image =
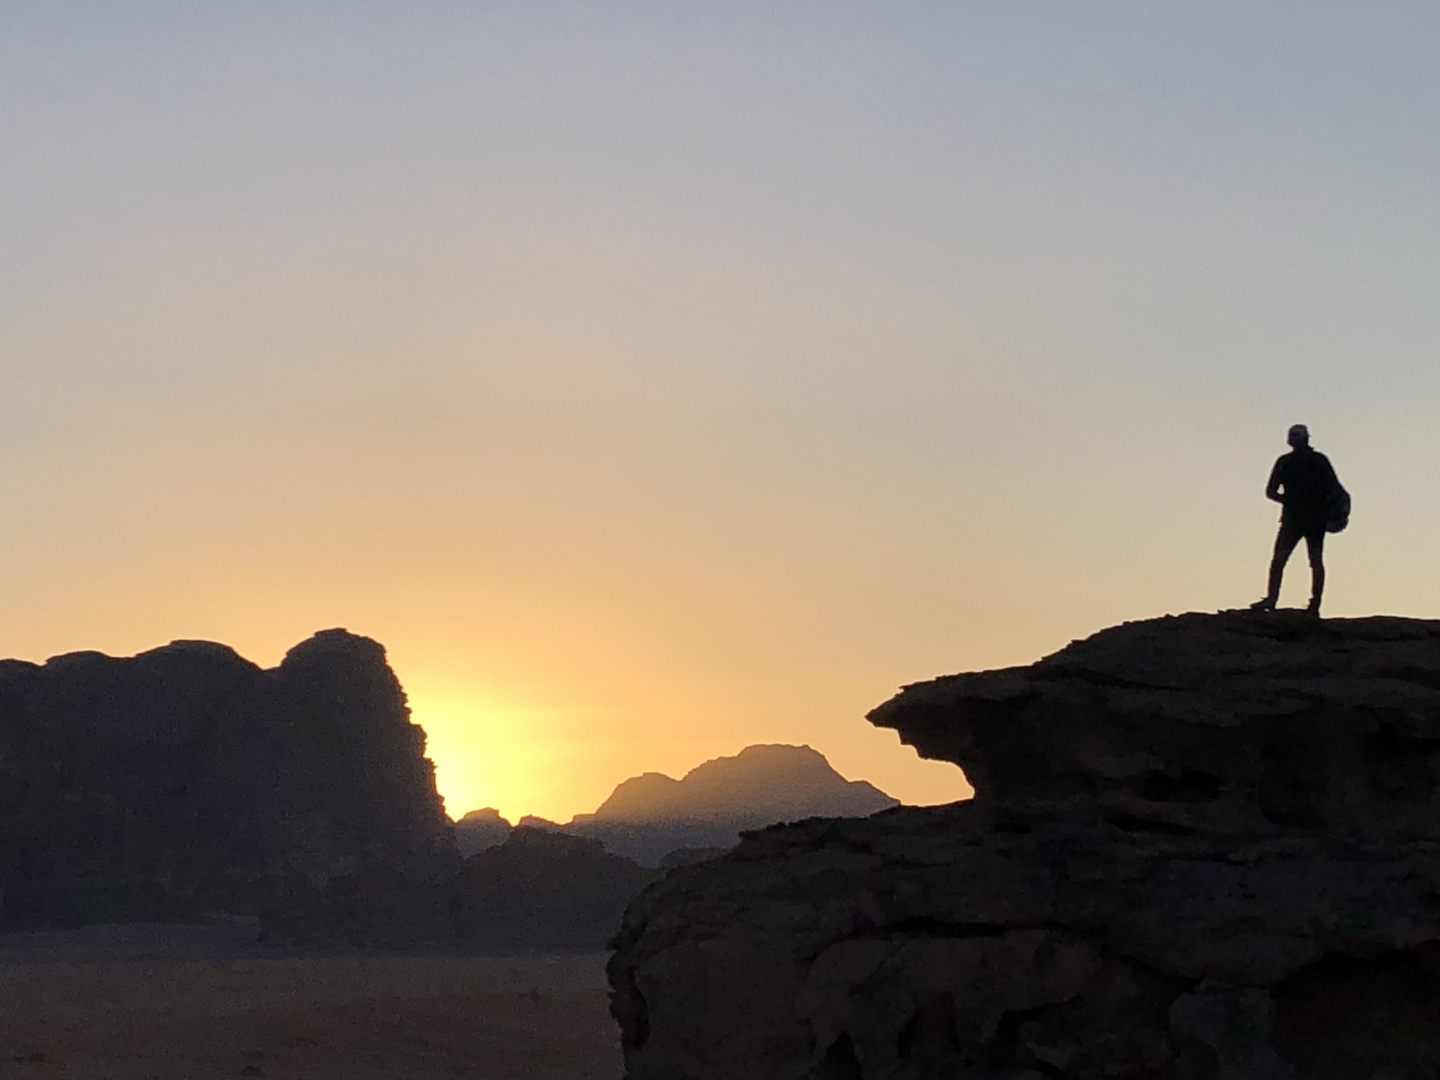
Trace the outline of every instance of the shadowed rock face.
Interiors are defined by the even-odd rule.
[[[908,688],[870,716],[927,755],[961,764],[977,791],[974,801],[933,808],[899,808],[868,819],[806,822],[749,835],[730,855],[675,870],[631,904],[610,970],[631,1080],[894,1080],[1128,1076],[1179,1080],[1427,1077],[1440,1075],[1440,623],[1398,619],[1330,620],[1231,613],[1161,619],[1109,629],[1028,667],[948,677]]]
[[[453,884],[455,932],[458,941],[494,949],[603,949],[615,932],[627,902],[658,874],[605,849],[599,841],[523,827],[515,830],[505,843],[467,859]]]
[[[256,912],[274,899],[286,874],[318,882],[369,863],[422,874],[437,860],[454,862],[449,831],[420,728],[410,723],[404,696],[377,642],[332,629],[299,644],[274,670],[261,670],[223,645],[182,641],[125,660],[87,652],[56,657],[43,665],[0,661],[0,929],[85,922],[180,917],[210,910]]]
[[[627,902],[660,873],[605,851],[601,842],[521,825],[502,842],[467,858],[453,876],[423,883],[389,868],[372,867],[331,880],[323,891],[298,887],[266,915],[260,939],[279,944],[390,946],[437,945],[500,952],[603,949],[613,935]]]

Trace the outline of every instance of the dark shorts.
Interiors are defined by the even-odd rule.
[[[1282,536],[1293,537],[1296,542],[1302,538],[1308,540],[1317,539],[1323,541],[1326,531],[1326,523],[1323,517],[1318,519],[1310,518],[1282,518],[1279,531]]]

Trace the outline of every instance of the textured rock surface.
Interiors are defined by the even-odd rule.
[[[254,913],[273,900],[286,876],[317,883],[372,863],[419,874],[456,857],[420,728],[411,724],[403,693],[376,641],[329,629],[300,644],[274,670],[262,670],[223,645],[182,641],[126,659],[83,652],[55,657],[43,665],[0,661],[0,928],[185,916],[211,910]]]
[[[891,810],[863,820],[811,821],[752,834],[729,856],[673,871],[630,906],[610,970],[631,1080],[921,1080],[925,1078],[1357,1078],[1387,1080],[1440,1076],[1440,623],[1387,618],[1315,621],[1300,616],[1223,613],[1132,623],[1100,633],[1030,667],[954,676],[910,687],[871,715],[925,754],[962,764],[978,795],[968,804]]]

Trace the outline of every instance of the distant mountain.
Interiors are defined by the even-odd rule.
[[[898,801],[866,781],[848,781],[831,767],[823,755],[808,746],[768,744],[749,746],[734,756],[717,758],[697,766],[678,780],[653,771],[622,781],[594,813],[577,815],[565,825],[527,814],[516,826],[597,839],[611,852],[631,858],[648,867],[667,866],[662,860],[673,852],[681,862],[694,860],[696,851],[718,853],[736,844],[740,831],[812,817],[862,817],[898,805]],[[471,856],[504,843],[512,826],[493,808],[469,812],[453,826],[460,854]]]
[[[503,843],[511,835],[512,825],[495,808],[485,808],[466,813],[454,826],[456,845],[461,857],[467,857]]]
[[[691,770],[680,781],[658,773],[646,773],[622,782],[594,814],[576,816],[571,825],[587,820],[624,821],[743,819],[762,824],[813,816],[863,816],[899,803],[866,781],[848,781],[832,768],[824,756],[808,746],[764,744],[748,746],[735,756],[712,759]]]
[[[731,757],[716,758],[696,767],[679,780],[657,773],[646,773],[622,782],[594,814],[577,815],[563,830],[569,834],[599,838],[609,850],[652,867],[666,855],[681,848],[728,848],[738,841],[739,831],[812,817],[860,817],[898,805],[898,801],[866,781],[848,781],[831,767],[823,755],[808,746],[754,745]]]

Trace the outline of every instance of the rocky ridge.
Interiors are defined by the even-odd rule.
[[[1131,623],[1099,633],[1029,667],[956,675],[912,686],[870,714],[923,754],[961,765],[977,791],[970,803],[890,810],[865,819],[814,820],[752,833],[728,856],[673,870],[630,905],[609,970],[630,1080],[1023,1080],[1131,1077],[1161,1080],[1399,1080],[1440,1075],[1440,622],[1387,618],[1319,621],[1295,614],[1219,613]]]
[[[775,823],[815,817],[863,816],[898,805],[898,801],[866,781],[848,781],[819,752],[806,745],[762,744],[745,747],[738,754],[711,759],[690,770],[679,780],[651,771],[622,781],[594,813],[577,814],[566,825],[527,814],[517,825],[602,841],[606,849],[650,867],[667,866],[669,861],[694,861],[701,854],[716,854],[738,843],[741,832]],[[469,812],[454,824],[460,853],[468,856],[503,843],[511,825],[492,807]]]
[[[747,746],[737,754],[705,761],[677,780],[663,774],[649,772],[622,782],[594,813],[577,815],[563,828],[569,834],[602,840],[608,850],[633,858],[647,866],[656,866],[670,853],[685,849],[729,848],[739,841],[741,831],[818,816],[837,817],[863,816],[898,805],[898,801],[866,781],[847,781],[819,752],[808,746],[764,744]]]

